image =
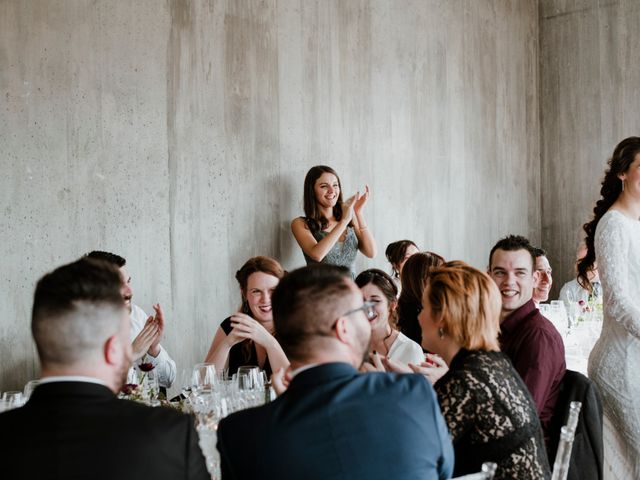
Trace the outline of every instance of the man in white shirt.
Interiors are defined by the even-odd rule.
[[[122,278],[122,296],[130,313],[131,335],[133,354],[133,366],[128,373],[128,383],[137,383],[135,366],[141,363],[151,363],[158,377],[158,382],[161,387],[170,388],[176,376],[176,364],[160,343],[163,333],[165,321],[163,311],[159,304],[152,305],[156,315],[149,316],[138,306],[132,303],[133,292],[131,286],[131,277],[126,269],[126,259],[113,253],[101,251],[91,251],[86,257],[106,261],[118,267]]]
[[[83,258],[45,275],[37,284],[33,303],[31,328],[41,366],[41,381],[23,407],[0,413],[0,451],[2,455],[1,478],[52,480],[66,479],[119,480],[151,479],[156,480],[211,480],[199,445],[193,419],[172,409],[148,407],[140,403],[117,398],[131,363],[130,320],[121,295],[121,274],[115,266],[106,262]]]
[[[538,272],[538,278],[534,286],[533,294],[533,298],[536,308],[540,303],[548,301],[549,295],[553,281],[552,274],[552,270],[544,249],[534,247],[533,251],[535,266],[534,272]]]

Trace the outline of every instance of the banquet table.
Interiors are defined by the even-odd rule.
[[[559,332],[563,340],[565,348],[565,357],[567,369],[579,372],[588,375],[587,369],[589,355],[602,330],[602,303],[572,302],[553,301],[549,304],[540,304],[539,309],[543,316],[549,319]]]

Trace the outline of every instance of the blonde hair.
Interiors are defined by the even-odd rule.
[[[486,274],[460,261],[452,261],[432,270],[427,287],[424,293],[424,298],[429,302],[433,316],[442,318],[444,331],[458,344],[463,348],[471,350],[499,351],[498,335],[500,330],[499,323],[502,302],[499,291],[494,281]]]

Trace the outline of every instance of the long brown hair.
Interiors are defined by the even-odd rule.
[[[432,269],[441,265],[446,262],[443,257],[433,252],[420,252],[411,256],[404,265],[401,276],[401,284],[402,288],[399,300],[400,304],[421,304],[423,291],[430,272]]]
[[[325,229],[328,225],[328,220],[323,216],[318,208],[315,192],[315,184],[318,178],[325,173],[330,173],[336,177],[340,190],[336,204],[333,208],[333,215],[336,220],[340,220],[342,216],[342,209],[341,205],[343,201],[341,183],[339,178],[335,170],[328,166],[323,165],[319,165],[311,168],[307,173],[305,177],[303,199],[306,225],[312,233]]]
[[[630,137],[621,141],[615,148],[612,156],[608,162],[609,167],[606,171],[600,190],[601,197],[597,202],[593,210],[593,219],[582,226],[586,234],[585,241],[587,251],[586,255],[577,263],[578,281],[582,287],[592,292],[593,288],[588,275],[593,269],[596,259],[594,242],[596,227],[602,217],[616,201],[622,191],[622,181],[618,176],[626,172],[636,156],[640,151],[640,137]]]
[[[278,261],[271,257],[265,256],[258,256],[250,258],[236,273],[235,277],[239,284],[241,292],[241,297],[242,301],[241,308],[242,313],[254,318],[246,298],[247,285],[249,276],[254,273],[260,272],[282,279],[286,273]],[[241,342],[243,359],[246,362],[250,360],[253,346],[253,341],[249,340],[245,340]]]

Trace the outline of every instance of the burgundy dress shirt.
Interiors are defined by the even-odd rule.
[[[553,415],[561,384],[566,368],[564,344],[560,334],[550,321],[541,314],[532,299],[506,317],[501,324],[500,345],[501,349],[511,360],[516,370],[522,378],[533,398],[545,436],[545,441],[549,441],[548,430],[550,421]]]

